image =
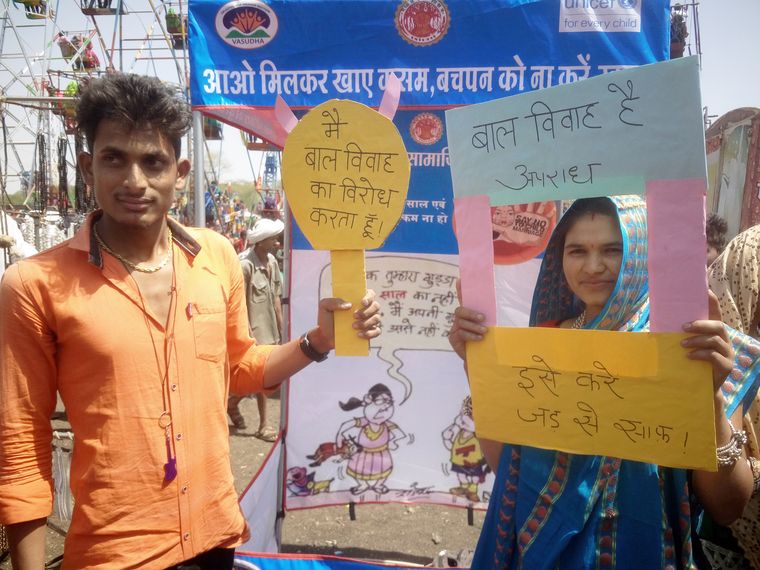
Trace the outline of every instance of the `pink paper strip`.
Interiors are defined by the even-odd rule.
[[[463,306],[479,311],[485,315],[485,326],[495,326],[497,322],[496,295],[494,283],[494,257],[491,215],[489,198],[485,194],[454,199],[454,222],[459,248],[459,263]]]
[[[289,134],[297,124],[298,120],[288,105],[281,96],[278,95],[276,99],[274,111],[275,117],[285,130]]]
[[[646,189],[648,232],[648,262],[650,294],[650,327],[652,332],[683,332],[682,324],[695,320],[708,318],[708,290],[706,272],[705,204],[706,186],[705,179],[686,179],[682,180],[660,180],[647,182]]]
[[[384,94],[379,107],[377,111],[392,121],[397,110],[400,98],[401,88],[401,83],[395,73],[388,73],[386,77],[386,84]]]

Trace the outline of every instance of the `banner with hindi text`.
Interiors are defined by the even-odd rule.
[[[333,98],[351,99],[372,106],[379,105],[388,75],[393,72],[402,82],[401,100],[394,121],[404,139],[411,164],[410,188],[401,220],[377,255],[367,254],[367,283],[377,291],[384,313],[384,331],[367,358],[333,358],[300,372],[290,387],[285,478],[287,509],[352,502],[431,502],[461,506],[484,506],[492,482],[467,434],[467,384],[461,362],[452,352],[445,337],[450,326],[457,266],[449,150],[443,109],[560,85],[667,58],[669,43],[669,0],[618,1],[597,9],[574,8],[555,0],[376,0],[330,1],[190,0],[189,29],[192,104],[195,109],[271,141],[284,141],[285,133],[273,115],[277,94],[297,113]],[[541,253],[560,211],[552,200],[531,207],[494,209],[491,218],[501,325],[525,324]],[[363,398],[376,383],[386,386],[393,402],[393,445],[381,471],[391,471],[381,484],[363,485],[357,479],[357,459],[368,447],[355,441],[368,434],[346,422],[362,422],[364,407],[345,412],[339,405],[352,397]],[[329,255],[313,250],[299,228],[293,227],[291,329],[294,336],[313,326],[316,298],[329,293]]]

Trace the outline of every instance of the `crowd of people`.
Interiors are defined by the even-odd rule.
[[[167,215],[191,168],[181,156],[181,141],[190,126],[189,108],[158,80],[134,75],[111,74],[89,82],[78,103],[77,122],[89,148],[77,158],[88,185],[93,188],[99,205],[71,240],[7,267],[0,288],[0,523],[7,526],[15,569],[38,569],[44,567],[45,523],[53,504],[50,418],[60,393],[73,430],[76,450],[70,470],[75,508],[66,541],[62,568],[232,568],[234,549],[249,537],[237,500],[229,462],[228,413],[236,429],[246,428],[237,406],[240,396],[276,391],[281,382],[313,362],[321,362],[334,347],[333,313],[351,310],[357,336],[368,340],[380,335],[380,312],[371,290],[358,307],[334,297],[318,301],[315,327],[286,343],[280,299],[282,278],[275,255],[284,227],[281,221],[262,218],[246,234],[247,251],[238,253],[224,236],[205,228],[185,227]],[[708,363],[712,372],[717,471],[685,470],[609,457],[579,455],[481,439],[481,448],[496,479],[472,568],[699,568],[760,566],[757,525],[760,518],[760,405],[754,400],[760,368],[760,227],[752,228],[725,245],[725,224],[712,217],[708,224],[708,252],[717,254],[709,269],[710,317],[683,325],[685,357]],[[649,330],[646,205],[639,196],[575,200],[554,230],[543,257],[530,318],[530,326],[641,332]],[[465,344],[482,341],[488,331],[479,312],[459,306],[448,338],[454,351],[465,360]],[[262,404],[260,399],[258,437],[273,439]]]

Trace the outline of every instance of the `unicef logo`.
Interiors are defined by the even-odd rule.
[[[638,0],[619,0],[619,4],[621,8],[630,9],[635,9],[638,3]]]

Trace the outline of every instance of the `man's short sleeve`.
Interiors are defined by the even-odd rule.
[[[214,244],[213,256],[219,256],[220,261],[226,269],[229,282],[229,289],[227,305],[227,344],[230,361],[230,393],[242,395],[263,391],[264,371],[269,354],[275,347],[256,344],[249,333],[249,322],[246,304],[243,275],[241,264],[231,245],[223,237],[218,246]]]
[[[282,293],[282,278],[278,262],[274,256],[270,256],[270,270],[273,277],[274,289],[273,294],[274,292],[275,297],[281,297]]]

